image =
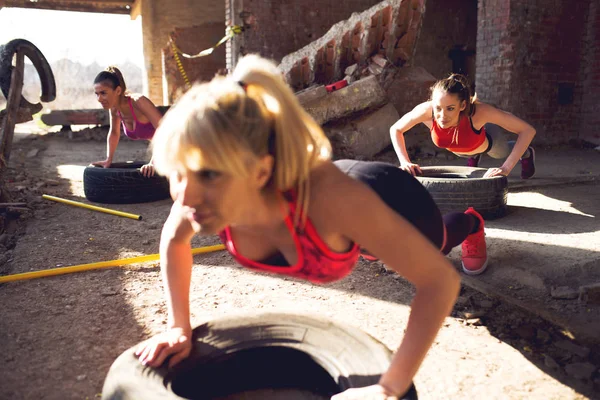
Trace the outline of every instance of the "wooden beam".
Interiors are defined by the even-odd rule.
[[[138,16],[140,16],[142,12],[142,1],[144,0],[135,0],[131,8],[130,16],[131,20],[136,20]]]
[[[96,13],[125,14],[130,14],[131,6],[133,4],[133,0],[127,1],[112,1],[108,0],[104,1],[82,1],[40,0],[33,2],[26,0],[3,0],[5,3],[5,7],[52,10],[65,11],[91,12]]]

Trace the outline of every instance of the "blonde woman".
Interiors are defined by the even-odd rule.
[[[521,166],[521,179],[530,179],[535,173],[535,151],[530,145],[536,133],[533,127],[513,114],[500,110],[488,104],[476,100],[471,91],[466,77],[458,74],[452,74],[448,78],[437,81],[431,89],[431,99],[416,106],[413,110],[406,114],[390,128],[391,138],[402,169],[414,175],[421,174],[420,166],[412,162],[408,155],[404,139],[404,133],[419,123],[425,124],[430,130],[432,140],[437,147],[446,149],[461,157],[468,158],[467,166],[477,167],[482,155],[486,154],[495,159],[505,159],[501,166],[488,169],[483,177],[490,177],[509,174],[520,160]],[[486,130],[486,124],[493,124],[503,128],[518,135],[516,142],[508,142],[500,133],[499,129],[493,129],[488,125]]]
[[[168,307],[168,330],[140,344],[136,353],[143,364],[156,367],[169,358],[170,367],[188,356],[192,348],[189,301],[192,260],[190,241],[195,234],[208,235],[218,234],[234,258],[245,267],[287,275],[320,283],[341,279],[351,272],[359,256],[359,244],[415,285],[416,292],[406,332],[389,368],[376,385],[335,394],[334,399],[384,399],[407,392],[418,369],[457,296],[460,284],[459,275],[440,251],[448,241],[441,215],[427,191],[412,177],[391,164],[348,161],[333,163],[330,159],[330,144],[320,127],[305,113],[273,64],[256,56],[246,56],[239,63],[232,76],[218,78],[190,89],[166,115],[152,142],[154,162],[158,172],[169,177],[174,204],[162,231],[160,247],[161,265]],[[385,194],[385,200],[377,191],[394,185],[399,189]]]
[[[107,139],[107,159],[91,164],[108,169],[112,163],[114,155],[120,139],[120,125],[122,124],[124,134],[132,140],[151,140],[162,117],[161,113],[151,101],[141,94],[128,93],[122,74],[118,68],[111,66],[97,75],[94,81],[94,91],[98,101],[104,109],[109,109],[110,127]],[[149,163],[142,166],[140,170],[142,174],[147,177],[153,176],[155,174],[152,158]]]

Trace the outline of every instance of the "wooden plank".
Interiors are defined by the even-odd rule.
[[[38,0],[34,2],[30,0],[5,0],[5,7],[40,9],[66,11],[91,12],[118,14],[130,14],[131,7],[133,3],[133,0],[127,1],[118,1],[108,0],[104,1],[100,0],[93,1],[83,0],[74,1],[56,0]]]
[[[13,207],[25,207],[28,205],[25,203],[0,203],[0,208]]]
[[[43,123],[49,126],[90,125],[99,125],[106,126],[110,125],[109,115],[108,111],[101,109],[77,109],[73,110],[53,110],[48,113],[42,114],[41,119]],[[169,106],[157,106],[158,110],[163,114],[168,110]]]

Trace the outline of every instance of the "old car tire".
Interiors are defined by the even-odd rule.
[[[294,389],[329,396],[349,388],[366,386],[377,383],[380,376],[388,368],[391,358],[391,352],[386,346],[359,329],[342,325],[314,316],[278,313],[267,313],[248,316],[232,316],[211,321],[195,328],[193,332],[193,350],[188,358],[170,370],[165,367],[151,368],[142,366],[134,354],[135,346],[121,354],[112,365],[105,380],[102,395],[103,400],[164,399],[211,399],[270,388],[285,390]],[[417,399],[414,385],[404,399]],[[263,392],[259,398],[269,399]],[[308,398],[285,396],[291,399]]]
[[[507,206],[508,182],[506,176],[498,176],[490,178],[483,178],[487,168],[481,168],[454,166],[436,166],[434,167],[421,167],[422,175],[417,177],[433,198],[443,214],[451,212],[464,212],[468,207],[472,207],[486,219],[493,219],[502,217],[506,214]]]
[[[94,202],[114,204],[124,204],[148,202],[162,200],[169,197],[169,185],[167,179],[161,176],[155,175],[151,177],[144,177],[141,173],[139,168],[145,164],[145,162],[134,162],[114,163],[108,168],[104,168],[90,165],[84,169],[83,180],[84,192],[87,199]]]

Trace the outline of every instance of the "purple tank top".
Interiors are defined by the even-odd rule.
[[[128,130],[121,113],[118,109],[117,112],[122,121],[122,125],[126,136],[133,140],[151,140],[155,132],[155,129],[151,122],[146,123],[142,123],[138,120],[136,116],[132,104],[132,100],[129,96],[129,105],[132,115],[134,119],[134,130]]]

